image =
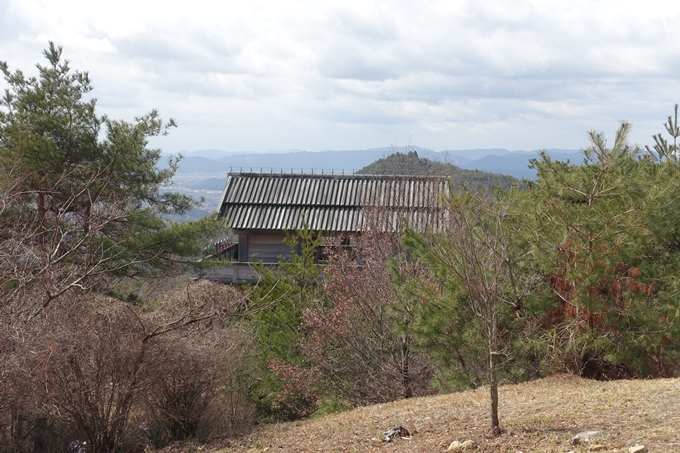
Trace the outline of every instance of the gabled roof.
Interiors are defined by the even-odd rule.
[[[218,208],[220,215],[226,217],[231,228],[238,230],[293,230],[302,228],[305,221],[312,230],[328,232],[355,232],[370,228],[378,228],[383,231],[397,231],[403,218],[413,227],[419,230],[430,228],[439,229],[442,220],[441,195],[448,192],[448,178],[442,177],[367,175],[330,175],[243,173],[230,173]]]

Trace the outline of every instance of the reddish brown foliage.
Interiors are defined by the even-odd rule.
[[[399,249],[398,237],[394,234],[365,232],[354,238],[355,246],[352,250],[342,247],[331,248],[324,281],[330,305],[308,310],[304,313],[303,324],[309,335],[302,346],[306,358],[318,368],[326,385],[336,394],[355,404],[363,404],[388,401],[429,393],[428,381],[433,371],[425,355],[413,349],[413,336],[408,329],[414,305],[423,302],[419,300],[406,300],[394,287],[387,263],[388,259],[397,256]],[[414,272],[409,262],[399,262],[401,272]]]
[[[283,388],[275,397],[272,405],[272,409],[281,419],[288,420],[294,420],[308,417],[315,412],[318,407],[320,397],[317,389],[319,382],[318,372],[316,370],[303,368],[287,364],[283,360],[275,359],[271,359],[268,365],[269,370],[275,374],[283,384]]]

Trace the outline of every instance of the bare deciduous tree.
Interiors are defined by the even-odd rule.
[[[413,248],[417,257],[429,265],[433,275],[440,280],[440,284],[452,287],[451,297],[462,297],[467,306],[481,322],[487,355],[487,375],[490,388],[490,410],[492,431],[496,434],[501,432],[498,411],[498,387],[497,372],[500,358],[506,355],[508,345],[500,341],[502,333],[501,318],[507,307],[516,307],[521,297],[517,289],[512,266],[512,252],[504,224],[510,208],[509,199],[464,193],[464,195],[447,197],[446,204],[449,209],[448,221],[443,232],[422,236],[411,230],[407,233],[406,244]]]

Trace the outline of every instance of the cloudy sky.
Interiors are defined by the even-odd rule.
[[[571,0],[399,1],[346,0],[340,1],[168,1],[0,0],[0,60],[31,74],[49,40],[61,46],[74,68],[90,71],[100,112],[125,120],[157,107],[163,116],[175,118],[180,128],[154,143],[169,152],[215,149],[234,151],[353,149],[412,144],[436,150],[502,147],[508,149],[581,148],[587,145],[586,130],[595,129],[612,134],[621,119],[634,122],[633,142],[647,145],[680,99],[680,2]]]

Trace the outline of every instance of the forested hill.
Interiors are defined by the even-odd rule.
[[[466,170],[449,163],[443,163],[419,157],[416,151],[405,153],[395,153],[380,159],[358,171],[357,174],[388,174],[438,176],[451,176],[454,187],[467,187],[471,189],[478,189],[485,187],[493,189],[499,186],[504,189],[508,189],[514,184],[521,183],[518,179],[511,176],[475,170]]]

